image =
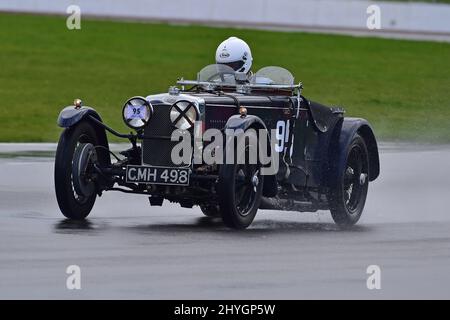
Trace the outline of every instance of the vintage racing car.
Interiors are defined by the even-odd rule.
[[[337,225],[348,226],[355,224],[362,214],[370,182],[378,177],[380,169],[377,142],[370,125],[365,119],[344,117],[344,109],[337,107],[327,107],[302,96],[302,83],[295,84],[292,74],[281,67],[264,67],[249,78],[225,65],[215,64],[202,69],[195,80],[180,79],[167,93],[133,97],[127,100],[122,110],[123,121],[136,132],[124,135],[107,126],[93,108],[83,106],[79,99],[61,111],[57,123],[64,128],[58,144],[55,161],[55,187],[58,204],[63,215],[71,219],[83,219],[88,216],[97,197],[105,191],[116,191],[146,195],[152,206],[161,206],[165,199],[188,208],[198,205],[206,216],[220,216],[226,226],[239,229],[249,227],[259,209],[304,211],[330,210]],[[108,145],[107,132],[131,142],[131,147],[117,155],[112,153]],[[262,141],[267,143],[265,163],[262,160]],[[209,162],[203,157],[209,151]]]

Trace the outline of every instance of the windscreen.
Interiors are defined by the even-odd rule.
[[[273,66],[269,66],[260,69],[253,75],[250,81],[253,84],[277,85],[294,85],[294,76],[287,70],[281,67]]]
[[[235,75],[235,71],[230,66],[222,64],[213,64],[207,66],[200,70],[197,77],[197,81],[206,82],[218,83],[222,83],[232,85],[236,84]]]

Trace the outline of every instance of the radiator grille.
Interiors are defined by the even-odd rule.
[[[174,128],[170,121],[170,105],[156,105],[154,108],[154,113],[148,124],[144,130],[144,138],[142,142],[142,161],[144,165],[168,167],[184,167],[190,164],[184,164],[176,165],[172,162],[171,157],[172,148],[179,142],[169,140]],[[158,138],[160,137],[167,137],[165,138]]]

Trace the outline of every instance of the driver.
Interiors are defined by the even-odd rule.
[[[237,72],[242,72],[246,74],[248,80],[252,75],[251,68],[253,59],[250,48],[246,42],[239,38],[235,37],[230,37],[221,43],[218,47],[216,51],[216,64],[224,64],[229,66]]]

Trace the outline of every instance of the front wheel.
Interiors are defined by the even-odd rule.
[[[355,224],[359,219],[363,211],[368,191],[369,178],[369,160],[367,147],[363,138],[359,135],[355,135],[347,151],[346,160],[346,164],[342,172],[338,172],[336,185],[330,191],[328,198],[331,213],[334,220],[339,226],[350,226]]]
[[[61,135],[58,145],[55,158],[55,169],[54,173],[56,198],[60,209],[63,215],[69,219],[80,220],[85,219],[90,212],[95,202],[97,196],[95,183],[92,179],[92,175],[93,165],[96,160],[96,153],[95,148],[98,144],[98,138],[95,129],[91,123],[87,121],[83,121],[72,127],[65,129]]]
[[[215,205],[203,204],[199,206],[203,214],[208,217],[220,217],[220,213],[219,206]]]
[[[257,150],[251,141],[256,141],[256,133],[250,132],[245,135],[254,137],[244,141],[245,151],[239,154],[235,148],[236,154],[235,164],[222,164],[219,173],[219,193],[219,210],[223,221],[226,226],[234,229],[243,229],[249,226],[255,218],[261,200],[263,185],[263,175],[261,175],[261,167],[259,163],[252,164],[250,160],[249,154]]]

